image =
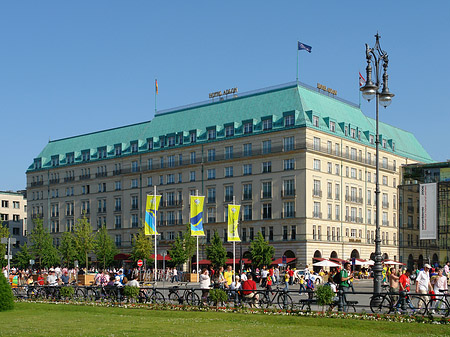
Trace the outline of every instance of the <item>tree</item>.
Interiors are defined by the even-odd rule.
[[[51,266],[59,263],[59,259],[58,252],[52,243],[52,239],[49,232],[44,229],[42,217],[34,218],[34,227],[30,235],[31,251],[37,261],[37,265],[41,268],[47,266]]]
[[[0,244],[0,266],[2,267],[6,266],[7,262],[6,261],[8,260],[3,259],[3,256],[6,255],[7,245],[5,244]],[[0,221],[0,238],[7,238],[11,235],[10,234],[8,227],[4,226],[1,220]]]
[[[34,258],[33,257],[31,250],[28,246],[26,242],[24,244],[20,246],[20,250],[13,258],[13,264],[21,269],[24,269],[28,267],[30,263],[30,260]]]
[[[117,250],[113,240],[108,233],[106,226],[102,226],[98,231],[95,236],[94,249],[98,261],[102,261],[103,265],[103,269],[104,269],[112,263],[114,259],[114,255],[116,254]]]
[[[256,267],[261,267],[265,265],[271,265],[272,259],[274,252],[274,247],[269,245],[269,244],[264,238],[259,231],[256,237],[251,243],[250,249],[251,258],[253,263]]]
[[[77,257],[77,253],[76,246],[73,234],[70,232],[64,232],[61,238],[61,245],[60,243],[59,249],[62,259],[63,263],[68,267],[73,264],[75,260]]]
[[[184,246],[184,241],[182,237],[178,236],[177,236],[169,251],[169,254],[171,258],[171,262],[172,262],[174,266],[176,266],[184,264],[188,259],[187,253]]]
[[[0,273],[0,313],[1,311],[12,310],[14,307],[14,296],[12,292],[11,287],[8,281],[3,274],[4,273]]]
[[[213,268],[217,269],[225,264],[226,260],[226,250],[223,246],[222,242],[219,235],[217,231],[214,231],[214,234],[212,240],[211,245],[207,246],[206,250],[207,258],[211,261]]]
[[[85,264],[87,270],[88,268],[88,256],[92,251],[94,247],[94,236],[91,224],[90,223],[84,214],[80,219],[78,219],[74,227],[74,239],[76,248],[79,254],[80,254],[80,258],[85,258]]]
[[[153,252],[153,247],[152,240],[153,236],[149,235],[145,235],[145,230],[143,226],[137,234],[133,240],[132,247],[132,252],[131,256],[134,261],[141,259],[147,260],[147,263],[152,263],[154,259],[151,259],[151,255]]]

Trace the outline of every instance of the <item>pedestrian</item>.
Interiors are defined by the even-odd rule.
[[[397,302],[398,298],[399,297],[395,294],[398,294],[399,286],[399,276],[396,275],[395,268],[391,266],[390,271],[389,280],[390,288],[389,288],[391,293],[393,293],[392,297],[393,295],[394,302]]]
[[[443,294],[447,293],[448,289],[447,277],[443,275],[443,269],[439,269],[437,275],[434,279],[433,286],[434,286],[434,290],[436,301],[436,309],[438,309],[439,302],[438,300],[443,297]]]
[[[210,285],[210,277],[207,269],[205,268],[204,267],[200,275],[200,288],[202,291],[202,301],[204,305],[206,305],[206,301],[209,293]]]
[[[342,308],[345,313],[348,309],[347,304],[346,293],[348,293],[350,289],[350,287],[349,280],[353,277],[353,273],[351,270],[351,265],[348,261],[344,264],[344,268],[340,271],[340,279],[339,290],[340,296],[339,300]]]
[[[416,293],[422,294],[426,295],[433,290],[433,289],[430,282],[430,278],[429,271],[432,267],[428,264],[424,264],[424,270],[421,270],[418,275],[416,279],[415,285],[416,287]],[[425,301],[426,305],[428,305],[429,297],[430,296],[422,296],[423,300]],[[419,308],[420,310],[422,302],[421,303],[420,301]]]

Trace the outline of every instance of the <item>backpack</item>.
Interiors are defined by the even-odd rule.
[[[340,285],[341,281],[341,272],[336,273],[333,277],[333,282],[337,284],[338,285]]]
[[[307,280],[306,288],[309,289],[314,289],[314,284],[312,280],[310,279]]]

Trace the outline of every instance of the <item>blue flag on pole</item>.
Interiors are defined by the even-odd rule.
[[[298,50],[305,50],[309,52],[310,54],[312,50],[312,47],[303,43],[302,43],[298,41]]]

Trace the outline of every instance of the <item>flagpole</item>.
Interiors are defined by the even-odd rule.
[[[155,79],[155,114],[156,116],[157,108],[157,79]],[[155,195],[156,197],[156,194]]]
[[[359,100],[359,108],[361,108],[361,91],[359,89],[361,86],[361,80],[359,76],[358,77],[358,84]],[[360,72],[359,73],[360,75]]]
[[[197,259],[196,257],[197,263],[197,282],[199,282],[199,237],[197,234],[196,239],[196,249]],[[198,196],[198,190],[196,190],[196,196]]]
[[[154,209],[155,219],[154,238],[154,249],[155,267],[155,276],[154,280],[156,284],[157,281],[157,215],[156,204],[157,200],[156,195],[156,184],[154,187]]]
[[[299,68],[298,70],[299,66],[298,62],[299,54],[298,45],[299,41],[296,42],[298,42],[297,45],[297,71],[296,78],[296,82],[298,82],[299,72]]]

